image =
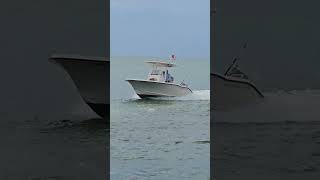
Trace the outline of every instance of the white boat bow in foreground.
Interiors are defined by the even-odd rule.
[[[99,115],[104,118],[108,117],[109,107],[108,109],[109,101],[109,60],[105,58],[99,57],[76,56],[74,55],[52,55],[48,60],[57,64],[63,68],[69,75],[73,81],[83,99],[91,108],[94,111]]]

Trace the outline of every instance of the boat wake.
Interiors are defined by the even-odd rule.
[[[298,91],[297,90],[288,92],[280,91],[265,93],[265,98],[262,103],[237,109],[223,111],[213,110],[213,121],[219,123],[219,122],[238,123],[263,123],[286,122],[320,122],[320,113],[319,109],[320,105],[320,90],[308,90]]]
[[[149,99],[156,100],[164,100],[181,101],[193,101],[198,100],[196,101],[203,100],[209,101],[210,99],[210,90],[194,90],[193,93],[191,93],[185,96],[177,97],[163,97],[151,98]],[[142,99],[136,94],[134,94],[131,99],[134,100]]]
[[[191,93],[185,96],[171,98],[174,100],[210,100],[210,90],[193,90],[193,93]]]

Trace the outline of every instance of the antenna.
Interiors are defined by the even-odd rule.
[[[243,49],[246,49],[247,47],[247,42],[245,42],[241,49],[240,50],[240,51],[238,56],[234,58],[233,62],[229,66],[226,71],[224,75],[226,76],[231,69],[236,63],[240,58],[241,54],[242,56]]]
[[[239,54],[238,59],[240,59],[240,57],[242,54],[243,51],[245,51],[243,50],[247,48],[247,43],[246,41],[243,45],[242,49],[240,49],[240,53]]]

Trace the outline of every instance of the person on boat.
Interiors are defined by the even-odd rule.
[[[173,78],[169,73],[167,69],[166,71],[166,75],[167,73],[165,82],[173,82]]]
[[[169,82],[173,82],[174,80],[173,76],[170,75],[170,77]]]

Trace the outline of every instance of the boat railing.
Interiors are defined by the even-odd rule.
[[[235,74],[231,74],[228,76],[235,77],[244,79],[248,79],[248,76],[243,73],[233,73]]]
[[[189,86],[184,82],[184,79],[180,84],[180,86],[187,87]]]

